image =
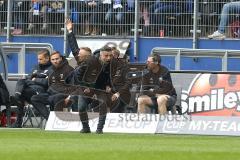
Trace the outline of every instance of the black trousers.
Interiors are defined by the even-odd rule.
[[[50,106],[52,106],[51,110],[58,111],[63,111],[63,108],[66,108],[71,107],[73,112],[78,112],[77,100],[78,99],[74,100],[73,104],[70,105],[72,106],[65,106],[64,101],[66,97],[67,99],[68,95],[69,94],[58,93],[50,96],[49,95],[49,99],[48,100],[50,104]]]
[[[20,97],[15,97],[17,101],[22,102],[20,103],[14,104],[17,105],[17,118],[16,123],[20,125],[21,125],[24,114],[24,103],[25,101],[31,104],[32,104],[31,99],[31,97],[37,94],[36,91],[29,87],[26,88],[25,87]]]
[[[99,119],[97,128],[98,130],[102,130],[104,126],[106,118],[107,110],[108,107],[110,107],[110,96],[111,98],[110,94],[107,93],[103,91],[101,92],[97,91],[97,92],[92,91],[96,94],[97,98],[98,102],[99,100],[99,106],[98,104],[99,110]],[[79,113],[80,119],[83,123],[88,123],[88,120],[87,109],[89,102],[89,98],[87,98],[84,96],[79,96],[79,97],[78,101],[81,102],[79,108]],[[91,100],[90,102],[92,102]]]
[[[119,98],[119,99],[112,103],[110,110],[111,113],[124,113],[125,112],[125,108],[127,104],[122,100]]]
[[[15,97],[17,98],[21,98],[17,100],[19,100],[23,102],[26,101],[29,103],[31,103],[31,98],[32,96],[37,94],[37,92],[39,93],[44,92],[44,89],[40,87],[37,88],[39,89],[36,89],[36,85],[30,85],[29,82],[32,83],[29,80],[25,79],[22,79],[18,80],[16,85],[15,92],[16,94],[16,92],[21,93],[21,96],[19,97]]]
[[[33,105],[33,106],[40,114],[42,116],[46,119],[48,119],[49,114],[50,112],[48,108],[45,106],[50,104],[48,100],[49,96],[50,96],[49,93],[40,93],[40,94],[32,96],[31,101]]]

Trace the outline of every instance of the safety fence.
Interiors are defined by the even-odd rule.
[[[228,3],[232,0],[145,0],[64,0],[46,0],[42,1],[22,0],[0,0],[0,32],[3,36],[7,34],[7,29],[10,29],[9,34],[14,35],[64,35],[64,22],[66,18],[71,18],[75,25],[73,30],[77,35],[82,36],[131,36],[135,35],[145,37],[174,37],[189,38],[193,37],[193,32],[198,32],[197,37],[207,37],[219,28],[220,19],[224,27],[225,25],[224,31],[228,38],[238,38],[240,35],[240,24],[239,20],[240,6],[240,2],[231,2],[235,4],[232,6],[225,5],[225,9],[222,15],[221,14],[224,4]]]

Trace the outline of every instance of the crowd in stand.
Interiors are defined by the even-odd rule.
[[[134,18],[135,6],[135,0],[77,0],[75,1],[69,1],[69,18],[71,18],[76,25],[75,29],[75,33],[79,35],[89,35],[93,36],[98,35],[131,35],[134,33],[130,30],[134,27],[135,16]],[[146,36],[172,36],[179,35],[188,36],[191,30],[193,13],[193,0],[139,0],[140,22],[140,27],[142,30],[142,34]],[[64,14],[65,6],[64,1],[60,0],[49,1],[37,0],[14,0],[11,8],[12,12],[12,25],[14,29],[12,32],[13,35],[21,34],[54,33],[60,33],[64,23]],[[201,29],[205,34],[209,34],[215,30],[218,23],[218,19],[221,18],[221,9],[225,3],[233,1],[231,0],[219,0],[215,1],[211,0],[199,0],[199,13],[200,19],[199,24],[203,26]],[[7,17],[7,0],[0,0],[0,9],[1,13],[0,20],[0,31],[4,32],[4,27],[6,27]],[[238,13],[238,2],[236,2],[232,5],[237,7],[231,7],[231,12],[224,10],[227,14]],[[233,25],[237,18],[230,20],[229,25]],[[51,32],[52,29],[55,32]]]

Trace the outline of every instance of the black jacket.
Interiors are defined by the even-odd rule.
[[[68,79],[73,79],[75,85],[79,85],[93,88],[102,90],[106,90],[106,86],[110,86],[112,89],[112,93],[120,92],[120,96],[124,101],[124,102],[128,103],[130,99],[130,93],[129,89],[131,85],[127,79],[126,76],[128,70],[128,66],[121,61],[120,61],[116,59],[112,59],[110,63],[106,66],[103,65],[100,61],[98,57],[92,56],[85,63],[81,65],[76,69],[72,73]]]
[[[83,86],[95,88],[99,89],[103,89],[104,86],[108,85],[113,88],[113,93],[119,92],[120,93],[120,97],[122,98],[124,102],[128,103],[130,99],[130,92],[129,90],[131,85],[129,81],[127,80],[126,75],[128,71],[128,65],[124,64],[120,61],[116,59],[112,59],[109,66],[105,66],[105,67],[109,67],[109,76],[104,79],[101,80],[102,76],[99,76],[104,68],[104,67],[99,60],[99,56],[91,56],[89,59],[84,62],[81,63],[69,76],[66,80],[66,83],[70,84]],[[75,58],[76,59],[77,54],[78,56],[79,48],[74,33],[69,33],[68,36],[68,42],[71,49]],[[99,86],[99,83],[102,83],[101,86]]]
[[[48,63],[43,65],[39,64],[35,66],[30,74],[26,77],[24,86],[18,86],[17,84],[16,88],[16,92],[17,91],[21,93],[22,93],[22,91],[25,87],[29,87],[33,89],[37,92],[43,92],[47,90],[48,86],[48,78],[49,74],[51,71],[51,64],[50,62]],[[35,78],[34,82],[33,80],[32,82],[32,78]],[[22,89],[20,88],[22,87]]]
[[[68,40],[69,46],[72,52],[74,57],[75,57],[75,58],[77,62],[77,57],[80,49],[79,48],[77,43],[76,38],[73,32],[70,33],[69,32],[67,36]]]
[[[143,85],[143,90],[144,90],[143,94],[145,94],[149,96],[154,96],[157,94],[166,94],[171,96],[176,95],[176,92],[174,86],[173,86],[169,70],[164,66],[160,65],[160,70],[156,73],[154,73],[150,71],[144,75],[142,81],[139,86]]]
[[[55,87],[58,86],[58,87],[65,83],[65,81],[68,76],[74,69],[69,65],[67,60],[66,59],[62,57],[63,59],[63,60],[58,68],[57,68],[53,66],[52,67],[51,71],[50,72],[48,80],[49,86],[48,91],[50,94],[54,94],[56,89]]]
[[[7,88],[3,80],[1,74],[0,76],[0,105],[5,105],[9,103],[9,93]]]
[[[52,70],[50,72],[48,80],[49,84],[50,87],[52,84],[59,83],[64,83],[66,78],[74,69],[74,68],[69,65],[67,60],[63,57],[62,56],[63,60],[58,68],[57,68],[53,66],[52,65]]]

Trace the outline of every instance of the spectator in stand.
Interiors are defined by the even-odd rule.
[[[135,16],[135,1],[133,0],[127,0],[126,2],[125,11],[126,9],[125,14],[125,21],[124,19],[125,24],[130,24],[128,25],[123,25],[125,26],[125,30],[127,35],[131,35],[135,32],[132,32],[132,28],[134,28]],[[140,1],[139,2],[140,4]],[[140,21],[141,23],[141,20]]]
[[[4,27],[6,26],[7,18],[7,0],[1,0],[0,3],[0,14],[1,12],[0,21],[0,33],[4,31]]]
[[[35,27],[33,23],[34,23],[34,16],[39,16],[39,20],[42,20],[42,25],[43,23],[41,30],[46,30],[47,28],[47,13],[49,5],[49,2],[47,2],[43,0],[32,0],[32,2],[30,6],[32,6],[32,7],[29,12],[28,19],[29,19],[29,23],[28,30],[32,30]]]
[[[225,30],[227,26],[227,25],[229,22],[229,18],[231,14],[235,14],[238,13],[239,15],[240,11],[240,1],[238,1],[234,2],[226,3],[223,7],[220,19],[220,24],[219,22],[218,30],[216,31],[212,34],[208,36],[208,38],[213,39],[224,39],[226,38],[225,34]]]
[[[106,18],[105,18],[108,11],[109,10],[112,8],[112,0],[103,0],[101,6],[101,14],[102,12],[101,16],[101,20],[102,24],[103,24],[101,29],[102,35],[102,36],[106,36],[108,31],[109,31],[110,27],[108,26],[112,24],[107,24],[107,22]]]
[[[24,25],[26,21],[25,13],[27,8],[28,10],[29,6],[29,2],[27,1],[14,1],[13,4],[13,23],[14,29],[12,33],[10,34],[16,35],[21,34],[23,33]]]
[[[166,18],[167,14],[173,14],[179,12],[179,8],[178,3],[180,3],[179,1],[167,0],[161,1],[163,0],[156,0],[154,4],[152,4],[149,8],[149,12],[150,16],[149,18],[151,26],[152,24],[151,31],[153,32],[152,35],[155,35],[160,30],[164,30],[166,26]]]
[[[70,1],[70,7],[72,12],[71,16],[73,21],[73,23],[78,24],[79,24],[80,28],[78,29],[80,30],[79,34],[82,35],[84,34],[85,29],[86,17],[88,13],[87,14],[86,9],[87,5],[86,0],[80,0],[76,1]]]
[[[119,35],[120,32],[122,32],[120,24],[122,24],[124,20],[124,15],[125,5],[126,3],[122,0],[113,0],[112,5],[112,6],[107,12],[105,17],[105,21],[109,24],[115,24],[117,25],[115,30],[113,30],[113,33],[115,33],[115,35]]]
[[[89,13],[87,17],[88,25],[86,25],[85,35],[93,35],[93,36],[98,34],[99,32],[99,28],[98,30],[100,20],[100,16],[99,15],[101,8],[101,0],[87,0],[87,7],[86,12]]]

